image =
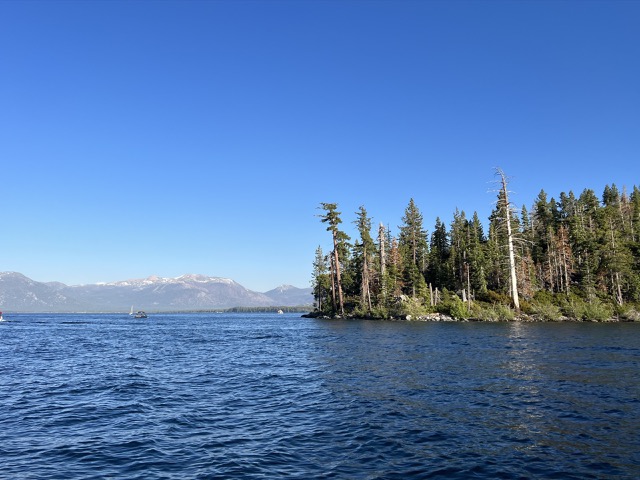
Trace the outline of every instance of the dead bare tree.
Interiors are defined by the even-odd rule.
[[[496,174],[500,176],[501,192],[502,194],[499,200],[505,204],[497,207],[503,207],[504,216],[503,220],[506,225],[508,254],[508,261],[510,276],[510,293],[516,310],[520,310],[515,259],[514,248],[514,241],[511,223],[512,210],[512,206],[509,200],[509,192],[507,186],[508,185],[505,173],[500,168],[496,168]]]

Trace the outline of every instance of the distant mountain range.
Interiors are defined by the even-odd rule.
[[[183,275],[176,278],[165,278],[154,276],[143,279],[128,280],[110,283],[70,286],[57,282],[37,282],[17,272],[0,272],[0,310],[15,312],[127,312],[133,306],[134,310],[157,311],[211,310],[238,307],[295,306],[312,305],[312,288],[298,288],[288,285],[283,285],[267,292],[261,293],[249,290],[231,279],[192,274]]]

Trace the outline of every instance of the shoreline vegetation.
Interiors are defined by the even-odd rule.
[[[386,318],[370,316],[368,317],[349,315],[342,317],[338,315],[331,317],[321,312],[316,311],[301,315],[303,318],[338,319],[369,320],[408,321],[431,322],[512,322],[535,323],[629,323],[637,322],[640,323],[640,312],[634,310],[626,314],[618,316],[599,318],[582,318],[568,317],[561,314],[550,316],[546,315],[517,313],[513,311],[510,312],[499,309],[496,311],[490,311],[482,317],[475,317],[471,316],[467,317],[456,318],[444,313],[430,313],[414,317],[410,314],[402,316],[396,317],[391,316]]]
[[[475,211],[469,219],[464,211],[456,210],[449,228],[437,217],[431,234],[423,227],[423,215],[411,198],[396,233],[383,223],[372,234],[372,220],[363,205],[358,208],[354,222],[359,238],[352,240],[341,227],[342,219],[336,203],[320,203],[318,216],[330,234],[332,249],[325,255],[321,246],[317,247],[313,264],[314,309],[305,318],[347,318],[425,321],[620,322],[640,322],[640,189],[634,185],[629,194],[625,187],[620,191],[615,184],[605,186],[601,199],[590,189],[586,189],[577,197],[572,191],[560,193],[558,201],[541,190],[529,209],[525,206],[517,208],[511,198],[507,177],[501,169],[496,169],[497,200],[489,218],[487,234]]]

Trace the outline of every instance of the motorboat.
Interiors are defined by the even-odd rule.
[[[138,311],[134,313],[133,308],[133,306],[132,305],[129,315],[134,317],[135,318],[148,318],[147,314],[143,311]]]

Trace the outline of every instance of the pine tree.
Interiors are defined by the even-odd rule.
[[[388,291],[391,296],[396,297],[400,296],[404,288],[404,283],[402,277],[402,273],[404,269],[402,255],[401,257],[398,241],[395,237],[389,237],[389,242],[390,246],[387,265]],[[391,299],[388,295],[388,305],[390,305]]]
[[[324,255],[321,247],[319,245],[316,250],[315,257],[313,264],[312,281],[313,293],[317,310],[322,311],[326,301],[328,299],[330,290],[330,281],[328,273],[328,259]]]
[[[536,277],[536,269],[532,254],[532,250],[534,245],[534,233],[529,213],[525,205],[523,205],[521,211],[520,241],[516,244],[518,263],[518,284],[520,292],[525,298],[529,298],[533,297],[537,286]]]
[[[450,267],[449,260],[451,248],[449,242],[449,237],[444,224],[437,216],[433,233],[431,235],[430,245],[428,257],[429,258],[426,276],[428,282],[432,285],[441,288],[450,288],[450,276],[449,271]]]
[[[633,191],[630,197],[630,213],[631,237],[632,242],[640,242],[640,189],[635,185]]]
[[[622,305],[624,301],[624,295],[632,278],[631,270],[632,262],[632,256],[624,239],[624,226],[621,205],[621,197],[616,185],[606,186],[603,195],[603,206],[600,218],[600,240],[602,247],[600,274],[601,281],[605,284],[618,305]]]
[[[629,220],[630,238],[628,244],[632,257],[632,262],[631,267],[632,275],[629,282],[629,296],[632,301],[640,302],[640,189],[635,185],[629,198]]]
[[[470,279],[472,291],[484,295],[487,290],[487,281],[485,276],[486,266],[486,258],[485,249],[486,241],[481,223],[477,213],[475,211],[473,217],[469,224],[469,251]]]
[[[412,197],[402,219],[403,224],[400,228],[399,244],[400,252],[403,258],[404,270],[404,279],[406,283],[407,292],[415,299],[417,296],[426,297],[426,285],[423,272],[426,268],[428,250],[426,237],[427,233],[423,227],[423,218]]]
[[[339,308],[340,314],[344,316],[344,300],[342,286],[341,275],[340,252],[345,259],[346,255],[346,243],[349,239],[347,234],[338,229],[338,225],[343,222],[340,217],[341,213],[337,211],[337,203],[321,203],[320,208],[327,212],[323,215],[320,215],[321,221],[328,224],[327,231],[332,231],[333,245],[333,255],[331,264],[332,276],[332,287],[334,306]]]
[[[532,256],[536,268],[537,278],[537,282],[541,288],[553,291],[553,277],[551,257],[551,249],[553,234],[553,220],[552,205],[547,199],[547,195],[545,191],[541,190],[534,204],[533,212],[532,231],[533,235]]]
[[[468,224],[464,211],[461,212],[456,209],[450,231],[450,237],[451,241],[450,254],[449,271],[452,275],[452,279],[446,287],[450,289],[467,291],[467,279],[469,267],[468,262],[469,250],[468,246],[469,240]],[[464,295],[470,294],[470,292],[466,292]]]
[[[554,235],[553,240],[554,265],[556,270],[556,291],[570,294],[571,277],[573,270],[573,257],[569,239],[568,227],[562,223]]]
[[[486,272],[485,277],[487,284],[487,289],[496,292],[502,292],[506,289],[508,274],[504,258],[502,245],[505,245],[505,235],[501,233],[504,229],[501,226],[501,222],[498,213],[495,209],[490,218],[489,228],[487,241],[485,247]]]
[[[360,236],[360,241],[355,253],[356,263],[358,266],[358,273],[360,289],[360,306],[370,314],[372,310],[371,287],[373,279],[372,277],[374,261],[375,246],[370,233],[371,229],[371,221],[364,206],[360,206],[358,212],[356,212],[357,218],[355,222]]]
[[[601,251],[597,239],[598,231],[599,201],[593,190],[585,189],[578,199],[576,207],[576,221],[571,233],[574,253],[577,257],[577,276],[578,282],[586,298],[591,301],[595,298],[597,285],[596,278],[598,267],[600,263]]]

